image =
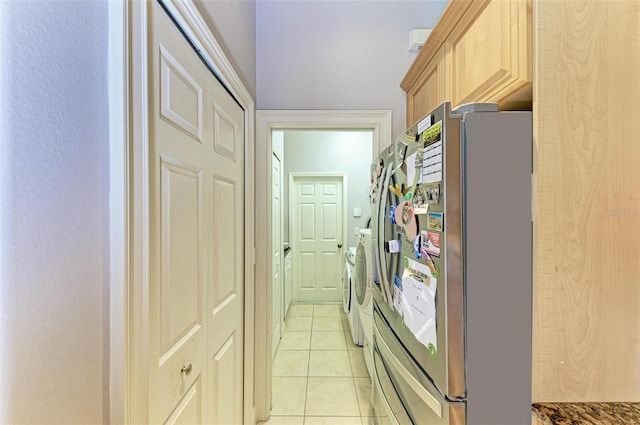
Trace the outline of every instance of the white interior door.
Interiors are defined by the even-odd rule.
[[[210,177],[212,184],[211,212],[212,228],[209,261],[212,267],[209,282],[208,326],[210,387],[209,424],[230,424],[243,423],[244,317],[244,195],[245,189],[244,174],[244,111],[212,74],[208,74],[208,110],[213,120],[213,151],[210,156],[212,173]]]
[[[244,167],[244,113],[203,63],[193,49],[156,1],[150,3],[150,35],[149,142],[149,304],[149,422],[166,424],[243,423],[243,373]]]
[[[293,300],[299,302],[340,302],[342,297],[341,288],[343,241],[343,176],[294,176],[292,180],[290,200],[291,204],[290,213],[292,246],[295,254],[294,265]]]
[[[283,248],[282,233],[282,183],[281,162],[277,155],[273,152],[272,157],[272,262],[272,270],[273,274],[272,285],[272,354],[274,357],[280,340],[283,318],[283,273],[282,252]]]

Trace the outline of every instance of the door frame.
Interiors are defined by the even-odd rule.
[[[294,206],[292,201],[293,197],[294,182],[297,177],[337,177],[341,178],[342,186],[342,242],[343,248],[348,249],[347,243],[346,242],[348,237],[347,232],[348,204],[348,186],[347,173],[343,172],[290,172],[288,180],[288,207],[289,219],[288,230],[291,241],[293,227],[292,222],[293,213]],[[290,255],[295,255],[295,244],[292,244],[293,247]],[[294,271],[296,266],[294,263]]]
[[[148,351],[149,347],[148,316],[148,257],[149,253],[148,204],[149,199],[147,174],[149,125],[148,108],[148,12],[153,2],[123,2],[109,2],[109,64],[110,152],[110,205],[109,220],[111,237],[110,256],[110,296],[109,399],[108,414],[112,422],[129,424],[148,423]],[[254,195],[255,153],[254,144],[255,110],[254,101],[194,4],[192,0],[159,0],[186,38],[193,44],[212,71],[245,111],[245,143],[244,288],[244,311],[243,420],[245,424],[255,424],[254,312],[255,288],[255,208]]]
[[[284,242],[284,218],[282,200],[283,202],[284,192],[283,188],[284,178],[283,174],[284,168],[283,153],[273,148],[271,157],[272,163],[272,177],[273,175],[273,157],[277,158],[280,162],[280,237],[282,242]],[[280,280],[280,286],[282,291],[280,295],[280,300],[281,304],[280,307],[281,313],[279,327],[280,338],[282,337],[284,326],[284,305],[285,301],[284,296],[284,268],[285,270],[284,261],[285,261],[284,254],[284,245],[281,243],[279,247],[280,261],[280,268],[279,272]],[[275,251],[271,250],[271,260]],[[273,282],[273,274],[271,277],[271,282]],[[270,224],[273,225],[273,220]]]
[[[391,144],[392,140],[392,110],[256,110],[256,178],[255,207],[257,211],[265,211],[256,217],[255,238],[257,253],[256,262],[255,321],[257,325],[255,329],[255,366],[256,416],[257,420],[266,420],[270,417],[272,369],[270,326],[265,324],[271,323],[271,278],[272,274],[270,256],[272,239],[271,232],[271,184],[270,161],[272,149],[272,131],[277,130],[312,129],[335,130],[351,129],[372,131],[372,159],[377,156],[381,148]]]

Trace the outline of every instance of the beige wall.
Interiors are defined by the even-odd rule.
[[[247,89],[255,101],[256,94],[256,0],[193,0],[196,6],[218,42],[222,48]]]
[[[108,422],[109,320],[109,217],[108,213],[109,169],[109,132],[107,68],[108,2],[0,2],[0,47],[2,58],[0,69],[0,275],[0,423],[87,424]]]
[[[449,0],[389,0],[367,1],[352,0],[330,1],[320,0],[298,1],[285,1],[261,0],[256,3],[257,33],[257,109],[380,109],[393,111],[392,136],[399,135],[405,128],[405,96],[399,85],[416,56],[409,52],[409,31],[413,28],[433,28]],[[382,140],[381,147],[391,142]]]
[[[372,131],[284,130],[284,137],[284,192],[283,203],[285,240],[288,240],[289,230],[289,172],[345,172],[347,176],[347,221],[346,226],[347,246],[356,246],[357,238],[354,234],[355,227],[364,228],[367,220],[371,215],[368,191],[370,184],[370,175],[369,171],[372,160]],[[361,208],[362,213],[361,217],[353,217],[353,211],[356,207]]]

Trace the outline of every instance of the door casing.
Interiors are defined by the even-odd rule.
[[[271,210],[271,175],[272,131],[277,130],[308,129],[337,130],[351,129],[372,131],[372,158],[377,157],[380,148],[390,145],[392,141],[392,112],[388,110],[257,110],[256,115],[256,165],[255,210],[266,212],[256,217],[255,238],[257,255],[256,259],[255,318],[255,362],[256,418],[260,422],[269,418],[271,405],[272,353],[270,329],[272,297],[271,276],[271,248],[272,244],[271,225],[272,221]]]
[[[148,100],[148,2],[109,2],[109,39],[110,71],[109,83],[110,125],[110,211],[109,216],[111,241],[110,290],[109,416],[112,423],[148,423],[148,338],[147,302],[148,292],[148,203],[147,178],[149,121],[147,108]],[[245,331],[243,415],[245,424],[256,424],[256,415],[254,344],[255,278],[254,267],[256,260],[255,237],[255,179],[255,160],[254,137],[255,107],[254,101],[191,0],[160,0],[160,2],[203,59],[245,111],[245,212],[244,216],[245,250],[244,254],[245,290],[244,311]]]

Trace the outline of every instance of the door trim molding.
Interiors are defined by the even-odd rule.
[[[334,177],[341,178],[342,186],[342,244],[345,251],[348,250],[348,245],[346,242],[348,238],[347,232],[348,206],[348,175],[344,172],[290,172],[288,180],[288,201],[289,220],[288,231],[290,236],[290,240],[292,240],[293,233],[292,218],[294,213],[293,208],[293,192],[295,179],[299,177]],[[292,252],[288,255],[295,255],[295,244],[293,244]],[[294,264],[294,271],[297,265]],[[296,262],[298,267],[300,262]]]
[[[154,2],[116,2],[109,20],[122,27],[109,33],[110,43],[118,44],[122,57],[121,74],[110,78],[110,84],[114,83],[111,112],[122,117],[122,129],[111,140],[111,183],[117,185],[111,193],[110,224],[117,224],[111,232],[124,242],[111,248],[111,293],[121,293],[120,297],[111,297],[111,341],[123,341],[123,348],[119,354],[110,349],[110,419],[121,418],[125,424],[148,423],[148,326],[148,190],[148,146],[149,128],[148,105],[148,13]],[[244,289],[244,345],[243,420],[245,424],[255,424],[254,314],[255,298],[254,282],[255,246],[255,202],[253,194],[255,190],[255,151],[254,147],[255,115],[254,101],[202,17],[191,0],[159,0],[202,57],[244,110],[245,142]],[[118,89],[124,98],[118,105]],[[118,316],[123,323],[118,329]]]
[[[371,130],[373,134],[372,158],[376,158],[381,148],[391,144],[392,122],[392,112],[388,110],[256,110],[256,175],[255,209],[264,213],[256,217],[256,248],[258,253],[256,263],[256,300],[255,323],[262,324],[255,329],[256,416],[257,420],[266,420],[270,417],[271,401],[271,377],[272,371],[270,322],[271,324],[271,278],[272,274],[270,256],[272,239],[271,234],[271,186],[270,161],[272,149],[272,131],[294,129],[323,129],[327,130],[350,129]]]

